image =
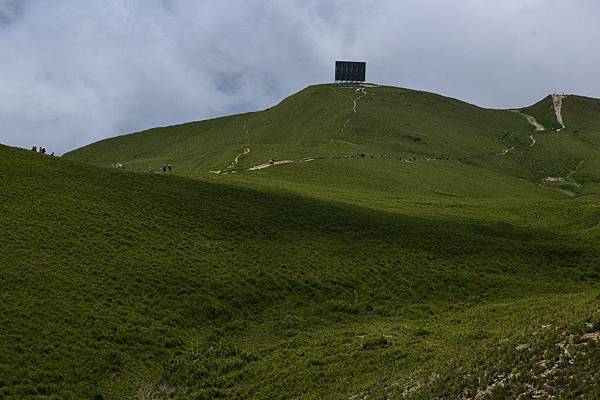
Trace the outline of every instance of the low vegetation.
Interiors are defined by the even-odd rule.
[[[194,399],[234,398],[377,399],[584,397],[599,398],[600,324],[600,223],[597,162],[600,128],[593,99],[565,98],[564,131],[538,133],[536,146],[530,147],[527,138],[535,129],[520,115],[511,111],[487,110],[432,94],[393,88],[370,88],[352,112],[354,90],[324,85],[309,88],[267,111],[154,130],[99,142],[58,159],[0,145],[0,327],[0,398],[73,399],[85,398]],[[246,169],[271,158],[297,160],[311,156],[318,160],[281,164],[253,172]],[[566,177],[564,186],[545,183],[546,176]],[[153,173],[164,163],[174,164],[172,173]],[[122,161],[127,169],[101,168]]]

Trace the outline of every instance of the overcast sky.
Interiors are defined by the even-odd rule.
[[[0,143],[24,147],[38,144],[58,153],[104,138],[153,127],[266,108],[310,84],[332,81],[335,59],[366,60],[368,81],[435,92],[488,107],[505,108],[528,105],[555,91],[600,97],[600,0],[513,0],[497,1],[475,0],[235,0],[0,0]]]

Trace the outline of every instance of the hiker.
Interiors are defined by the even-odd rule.
[[[34,145],[31,150],[31,151],[36,152],[37,152],[37,147],[38,146]]]
[[[169,172],[171,172],[172,168],[172,166],[173,165],[169,164],[167,166]]]
[[[162,172],[165,173],[166,173],[167,168],[166,165],[162,165]]]
[[[52,157],[56,156],[55,155],[55,153],[53,152],[49,155]]]
[[[46,150],[43,146],[40,150],[41,155],[42,154],[46,154]]]

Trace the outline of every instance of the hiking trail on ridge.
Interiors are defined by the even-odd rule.
[[[557,94],[553,94],[552,97],[554,110],[555,112],[557,122],[561,125],[562,129],[566,128],[565,127],[562,117],[562,100],[567,96]]]

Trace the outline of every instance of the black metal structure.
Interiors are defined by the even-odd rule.
[[[336,61],[335,68],[335,82],[364,82],[366,78],[366,62],[338,61]]]

